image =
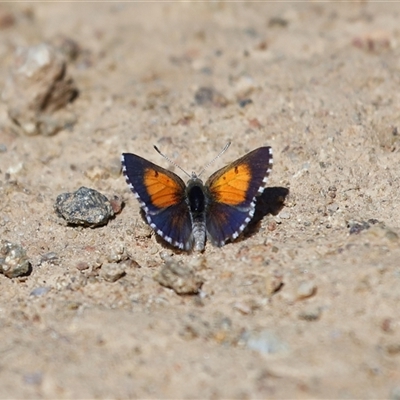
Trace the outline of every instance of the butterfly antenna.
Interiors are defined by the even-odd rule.
[[[190,175],[182,168],[168,157],[165,155],[154,145],[154,149],[164,158],[171,164],[182,171],[185,174],[190,178],[191,178],[191,175]]]
[[[203,168],[198,175],[198,177],[200,177],[208,167],[218,159],[229,147],[231,143],[232,142],[228,142],[225,146],[216,157],[207,163]]]

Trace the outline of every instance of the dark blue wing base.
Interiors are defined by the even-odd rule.
[[[228,239],[235,239],[240,235],[251,219],[254,213],[254,206],[251,206],[245,209],[231,206],[221,203],[213,203],[210,207],[206,220],[207,238],[216,246],[222,247]]]

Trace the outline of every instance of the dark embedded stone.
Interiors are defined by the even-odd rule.
[[[361,231],[369,229],[371,226],[369,222],[365,221],[353,221],[353,220],[348,222],[349,233],[352,234],[359,234]]]
[[[239,101],[239,105],[242,109],[243,108],[252,103],[253,103],[252,99],[246,98],[247,99],[243,99]]]
[[[68,224],[75,225],[80,225],[90,227],[96,227],[106,224],[110,218],[114,216],[114,212],[111,204],[107,197],[95,190],[84,187],[82,187],[75,192],[71,193],[63,193],[58,196],[54,207],[57,214],[66,220]]]
[[[9,278],[13,278],[26,275],[30,272],[31,266],[26,254],[25,250],[20,246],[9,242],[5,240],[0,240],[0,272]]]

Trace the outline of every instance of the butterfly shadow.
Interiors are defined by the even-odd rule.
[[[260,221],[268,214],[277,215],[281,211],[284,206],[285,200],[289,193],[289,189],[282,187],[268,187],[264,189],[262,194],[256,198],[255,212],[253,217],[245,229],[243,233],[244,238],[252,235],[258,231],[260,225]]]

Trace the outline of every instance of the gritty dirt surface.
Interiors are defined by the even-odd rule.
[[[0,109],[0,239],[23,247],[33,267],[28,276],[13,279],[0,274],[0,398],[311,398],[400,398],[400,242],[399,238],[400,146],[400,5],[395,3],[164,3],[61,3],[2,4],[0,8],[0,79],[5,83],[17,48],[41,43],[76,44],[77,53],[66,66],[80,93],[68,107],[76,121],[52,136],[27,136],[10,122],[4,101]],[[207,244],[204,254],[187,254],[167,247],[153,235],[140,216],[139,206],[120,173],[120,153],[134,152],[162,166],[171,167],[152,149],[154,144],[187,171],[198,171],[231,140],[231,148],[207,170],[208,174],[259,146],[270,145],[274,151],[274,167],[267,186],[291,190],[279,215],[266,215],[251,234],[219,249]],[[58,194],[75,191],[84,185],[111,197],[117,194],[126,204],[105,226],[94,228],[66,226],[53,210]],[[190,269],[203,283],[199,294],[181,295],[154,279],[166,261]]]

